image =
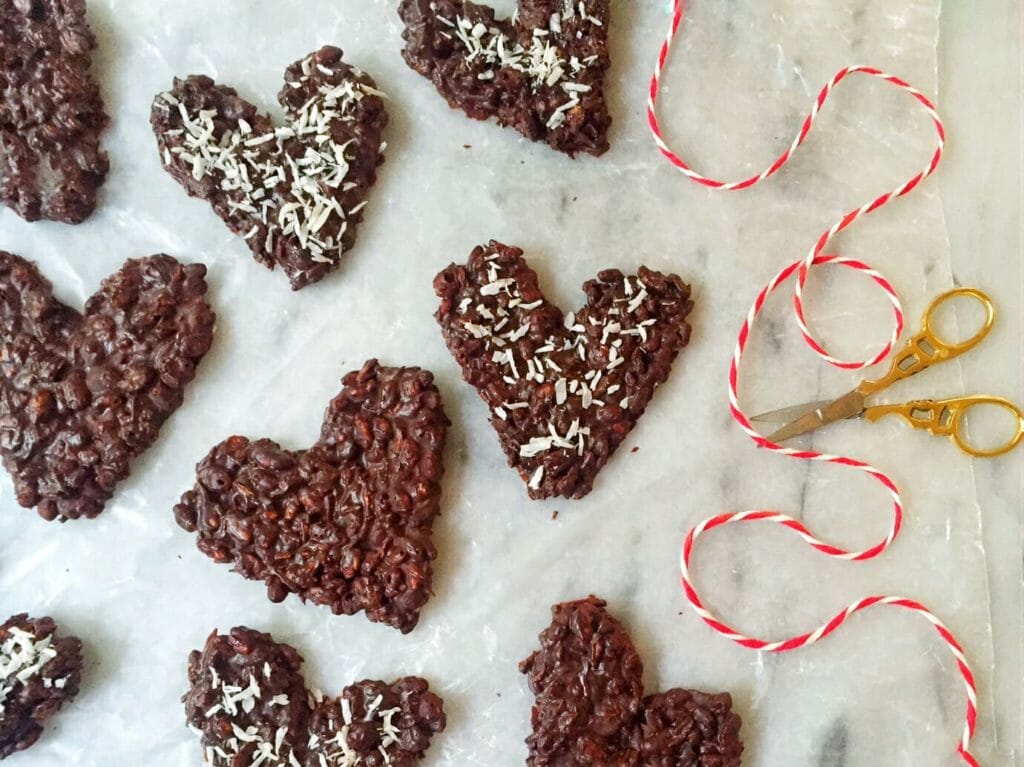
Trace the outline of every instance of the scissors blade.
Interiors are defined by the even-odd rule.
[[[796,419],[767,437],[767,439],[775,443],[780,443],[814,430],[831,423],[859,415],[864,410],[866,396],[856,389],[835,400]]]
[[[751,417],[753,422],[787,423],[805,414],[822,408],[829,404],[832,400],[826,399],[804,404],[791,406],[762,413]]]

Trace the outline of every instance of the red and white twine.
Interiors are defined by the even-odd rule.
[[[737,398],[739,367],[753,326],[769,295],[795,273],[794,312],[803,338],[820,358],[839,368],[854,370],[870,367],[889,356],[903,331],[904,315],[895,289],[882,275],[861,261],[823,253],[833,238],[863,216],[912,191],[937,168],[942,156],[945,137],[942,122],[932,102],[904,80],[872,67],[854,66],[841,69],[822,89],[789,148],[761,173],[737,182],[723,182],[699,174],[670,149],[662,134],[656,111],[661,76],[684,15],[684,0],[674,0],[670,30],[660,50],[649,93],[647,118],[656,143],[662,154],[687,177],[708,188],[726,191],[746,189],[779,172],[806,139],[833,89],[850,75],[861,74],[880,79],[911,95],[932,120],[938,141],[928,165],[899,187],[846,214],[821,235],[806,257],[785,267],[758,294],[740,330],[729,371],[728,392],[731,415],[757,446],[798,459],[843,465],[869,475],[884,487],[893,501],[893,518],[884,540],[862,551],[850,551],[817,538],[802,522],[778,511],[762,510],[723,514],[701,522],[689,532],[683,544],[680,565],[683,586],[687,600],[699,617],[715,631],[745,648],[770,652],[785,652],[805,647],[830,635],[856,613],[877,605],[891,605],[911,610],[932,624],[955,658],[965,687],[966,707],[964,729],[956,751],[969,766],[980,767],[968,748],[976,727],[977,703],[975,680],[960,644],[942,622],[921,603],[904,597],[872,596],[852,603],[814,631],[780,641],[768,641],[743,634],[720,619],[705,606],[691,578],[690,565],[697,539],[707,532],[732,523],[762,521],[773,522],[791,530],[812,547],[829,556],[848,561],[867,561],[885,552],[900,532],[904,511],[899,489],[885,473],[864,462],[851,458],[783,447],[770,441],[753,427]],[[859,362],[833,358],[814,336],[805,319],[802,294],[812,267],[829,263],[841,265],[869,276],[882,290],[894,309],[894,329],[888,341],[873,357]]]

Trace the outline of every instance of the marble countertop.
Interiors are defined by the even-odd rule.
[[[965,386],[980,391],[992,380],[1000,381],[1003,392],[1019,398],[1024,389],[1022,359],[1014,351],[1023,347],[1024,331],[1022,213],[1022,90],[1022,6],[1014,0],[996,0],[983,13],[965,3],[945,2],[942,13],[939,53],[940,95],[947,124],[956,140],[952,142],[939,178],[951,248],[953,271],[958,283],[983,285],[1003,308],[1005,320],[993,338],[995,342],[962,361]],[[1024,485],[1024,463],[1018,458],[1001,466],[982,462],[975,466],[975,487],[985,518],[983,542],[987,552],[995,667],[990,683],[996,705],[994,721],[1000,744],[992,764],[1024,765],[1024,713],[1021,681],[1024,675],[1024,615],[1022,563],[1022,489]],[[994,738],[992,718],[979,730],[979,738]]]
[[[423,767],[523,765],[531,697],[515,665],[533,650],[553,602],[598,593],[628,626],[643,657],[648,690],[678,686],[731,691],[744,722],[745,767],[952,767],[963,716],[962,692],[951,656],[922,620],[884,609],[857,616],[842,632],[803,652],[774,657],[737,648],[700,623],[684,603],[676,575],[679,545],[690,526],[715,513],[761,507],[783,509],[841,546],[866,547],[882,537],[890,521],[886,498],[864,479],[754,450],[728,416],[725,378],[737,328],[759,288],[783,265],[800,257],[840,213],[907,179],[928,158],[931,128],[900,94],[857,80],[836,94],[813,137],[787,170],[754,190],[714,195],[681,178],[654,151],[642,114],[646,79],[667,22],[664,1],[614,0],[611,153],[574,162],[448,110],[429,84],[402,64],[395,0],[184,0],[172,4],[90,0],[90,18],[102,45],[96,67],[115,121],[106,139],[113,165],[97,215],[78,228],[26,223],[0,209],[0,247],[37,261],[64,300],[79,305],[125,258],[161,251],[209,264],[218,340],[179,410],[98,520],[50,526],[15,505],[8,477],[0,477],[0,613],[49,613],[86,640],[87,676],[83,691],[35,748],[11,762],[26,767],[194,767],[202,753],[183,721],[184,660],[212,629],[250,624],[300,648],[309,680],[333,692],[357,678],[423,673],[444,696],[450,720]],[[739,0],[694,0],[665,84],[664,119],[671,143],[700,169],[726,179],[759,171],[790,139],[819,86],[844,64],[873,64],[902,76],[936,98],[950,137],[939,176],[841,236],[835,247],[878,266],[898,288],[912,324],[933,296],[955,284],[977,285],[994,296],[1000,321],[984,347],[893,392],[893,398],[983,392],[1022,400],[1021,11],[1017,0],[940,4],[940,0]],[[310,443],[342,374],[370,357],[434,370],[452,420],[435,594],[412,635],[289,601],[272,606],[261,587],[209,562],[175,524],[170,508],[194,479],[194,464],[212,445],[233,433],[271,437],[292,448]],[[908,502],[905,530],[884,557],[857,565],[825,560],[780,531],[761,527],[715,533],[702,548],[693,573],[712,607],[747,632],[777,639],[807,630],[855,598],[894,592],[928,603],[960,638],[979,678],[980,723],[974,751],[986,767],[1021,767],[1022,584],[1021,517],[1024,451],[996,461],[968,461],[948,443],[888,421],[840,424],[802,443],[872,461],[893,475]],[[584,501],[532,503],[502,455],[478,397],[462,381],[434,322],[433,275],[490,237],[523,246],[550,297],[569,309],[580,301],[579,286],[602,268],[647,266],[678,272],[695,288],[694,337],[646,415]],[[205,72],[269,109],[286,64],[324,43],[338,44],[391,95],[388,158],[354,249],[336,275],[298,294],[257,265],[202,202],[190,200],[162,171],[148,124],[149,101],[177,75]],[[785,293],[773,300],[753,341],[741,395],[752,410],[843,391],[858,379],[820,363],[800,341]],[[889,331],[884,301],[858,278],[826,268],[816,271],[808,299],[813,323],[843,356],[866,355]]]

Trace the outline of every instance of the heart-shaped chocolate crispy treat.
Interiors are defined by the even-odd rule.
[[[689,343],[690,288],[679,278],[641,267],[636,275],[625,276],[617,270],[606,270],[584,285],[587,306],[567,315],[544,299],[535,274],[517,249],[494,242],[475,248],[466,266],[451,265],[435,278],[434,288],[441,301],[437,316],[446,342],[469,383],[475,387],[492,412],[491,420],[510,463],[528,483],[530,498],[581,498],[591,491],[595,477],[644,412],[656,388],[666,380],[676,355]]]
[[[402,0],[398,11],[406,27],[404,57],[410,67],[431,80],[452,108],[460,109],[474,119],[496,118],[500,125],[512,127],[531,140],[547,142],[552,148],[573,156],[581,152],[599,156],[608,150],[607,132],[611,122],[603,91],[605,75],[610,64],[607,36],[610,13],[608,0],[520,0],[514,19],[496,20],[493,9],[464,0]]]
[[[194,378],[196,366],[212,344],[214,315],[206,301],[205,266],[198,264],[185,266],[166,254],[131,260],[101,285],[81,314],[54,298],[50,284],[31,263],[17,256],[0,251],[0,452],[14,482],[18,502],[49,520],[97,517],[119,482],[128,475],[131,460],[155,442],[161,425],[182,404],[185,386]]]
[[[342,50],[328,46],[287,67],[284,87],[278,97],[288,120],[280,127],[230,88],[216,85],[208,76],[193,76],[175,80],[173,90],[155,97],[150,118],[165,168],[191,196],[207,200],[232,231],[245,239],[257,261],[270,269],[280,265],[296,290],[320,280],[339,265],[341,255],[353,247],[370,188],[375,184],[377,167],[384,161],[382,134],[388,119],[383,100],[370,76],[342,61]]]
[[[445,730],[446,721],[441,698],[430,692],[427,681],[416,677],[404,677],[391,684],[369,679],[347,686],[339,698],[327,698],[318,690],[308,691],[300,671],[302,659],[292,646],[276,643],[270,635],[239,626],[226,635],[211,634],[203,651],[192,651],[187,669],[191,690],[183,697],[189,727],[202,736],[206,764],[219,767],[412,767],[422,759],[433,735]]]
[[[231,437],[213,449],[196,469],[198,482],[175,509],[176,521],[188,532],[198,532],[198,549],[219,563],[232,562],[241,576],[266,582],[269,598],[276,603],[291,593],[331,608],[335,614],[351,614],[364,609],[371,620],[386,623],[406,633],[414,628],[431,589],[431,563],[438,554],[431,540],[432,523],[439,511],[444,445],[448,423],[431,373],[417,368],[386,368],[373,361],[342,379],[343,389],[326,410],[320,439],[310,450],[287,451],[271,440]]]
[[[711,695],[679,688],[643,698],[642,663],[624,627],[605,610],[606,602],[592,596],[582,600],[554,605],[551,625],[540,634],[541,648],[519,665],[536,697],[532,712],[532,733],[527,740],[530,767],[740,767],[743,747],[740,737],[741,717],[731,712],[732,700],[728,693]]]
[[[96,207],[97,191],[108,171],[108,158],[100,147],[100,136],[108,121],[97,84],[89,73],[92,52],[97,42],[87,23],[85,0],[0,0],[0,201],[30,222],[43,218],[76,225],[86,219]]]
[[[25,614],[19,614],[0,624],[0,760],[32,746],[42,734],[44,722],[59,711],[63,704],[72,700],[78,693],[82,666],[81,643],[75,636],[57,637],[57,625],[51,618],[31,619]]]

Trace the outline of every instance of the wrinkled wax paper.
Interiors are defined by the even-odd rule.
[[[744,721],[748,765],[952,765],[964,707],[953,659],[924,620],[889,607],[858,616],[837,636],[800,653],[774,657],[744,650],[713,634],[688,610],[677,583],[677,552],[685,530],[712,513],[761,507],[784,509],[839,545],[862,548],[883,538],[892,510],[878,484],[840,468],[816,467],[757,451],[731,422],[726,407],[726,372],[738,326],[758,289],[783,265],[804,255],[820,232],[845,211],[909,178],[931,154],[932,128],[903,93],[859,79],[838,91],[804,150],[774,180],[741,194],[713,194],[683,179],[656,154],[642,115],[648,75],[668,20],[666,3],[617,1],[613,12],[612,151],[603,158],[572,161],[493,125],[476,123],[449,109],[430,85],[403,64],[396,0],[91,0],[89,17],[101,44],[95,67],[114,123],[105,140],[113,165],[96,215],[80,227],[24,222],[0,210],[0,246],[38,262],[63,299],[78,306],[125,259],[161,251],[206,264],[219,320],[215,345],[181,407],[98,520],[50,525],[16,506],[8,477],[0,485],[0,613],[48,613],[85,640],[88,663],[82,694],[52,723],[40,745],[11,762],[26,767],[185,767],[202,763],[200,745],[184,725],[185,661],[212,629],[247,623],[299,647],[310,683],[335,693],[355,678],[424,674],[444,697],[450,724],[423,762],[431,767],[523,765],[531,698],[516,663],[532,651],[553,602],[597,593],[629,627],[645,662],[647,691],[677,686],[731,691]],[[294,449],[311,444],[342,374],[371,358],[434,370],[452,420],[434,596],[411,636],[297,601],[272,606],[262,588],[205,559],[173,521],[172,506],[194,480],[194,465],[214,444],[232,434],[270,437]],[[583,299],[578,287],[602,268],[648,266],[680,274],[695,287],[694,337],[644,418],[584,501],[529,502],[522,481],[508,469],[477,394],[462,382],[434,321],[434,273],[492,237],[525,247],[548,295],[569,310]],[[357,244],[339,271],[316,286],[293,294],[283,276],[257,266],[204,202],[192,200],[162,171],[148,122],[151,99],[178,75],[206,73],[274,112],[284,66],[327,43],[338,45],[390,95],[387,161],[370,199]],[[709,535],[695,559],[695,578],[711,606],[746,632],[775,639],[811,629],[853,599],[875,593],[903,594],[931,605],[962,641],[981,678],[983,723],[992,711],[985,684],[992,662],[984,552],[970,463],[948,443],[890,421],[840,424],[806,443],[873,461],[891,473],[906,494],[907,526],[889,553],[868,564],[844,564],[820,556],[780,529],[750,525]],[[844,64],[874,63],[935,94],[938,0],[693,1],[665,81],[663,116],[669,138],[699,169],[728,180],[761,170],[789,142],[819,86]],[[952,284],[938,186],[931,182],[841,236],[836,246],[881,268],[897,287],[914,324],[929,299]],[[799,340],[786,289],[770,303],[743,370],[742,398],[752,412],[851,389],[858,378],[823,365]],[[863,278],[828,268],[815,271],[807,299],[811,321],[838,354],[864,357],[884,342],[890,322],[883,298]],[[961,393],[957,364],[900,388],[898,395]],[[990,732],[976,744],[979,757],[998,763]]]

